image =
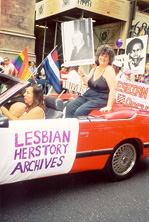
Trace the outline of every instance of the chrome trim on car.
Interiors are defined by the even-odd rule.
[[[89,118],[90,120],[90,122],[102,122],[109,121],[107,122],[112,121],[129,121],[133,119],[137,116],[137,112],[136,114],[135,112],[133,116],[129,118],[117,119],[113,119],[99,118],[98,117],[96,118],[97,117]]]
[[[80,132],[80,135],[88,135],[90,133],[88,132]]]
[[[109,148],[109,149],[95,150],[88,151],[78,152],[76,154],[76,158],[92,157],[94,156],[107,155],[111,153],[113,149],[114,148]]]
[[[148,143],[144,143],[144,148],[149,148],[149,141]]]

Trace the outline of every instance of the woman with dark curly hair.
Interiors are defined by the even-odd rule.
[[[83,116],[88,115],[91,111],[95,109],[99,109],[104,112],[106,111],[110,111],[114,102],[115,97],[116,85],[116,77],[115,72],[112,66],[112,62],[113,62],[115,56],[114,51],[111,47],[107,45],[104,45],[97,49],[96,54],[97,57],[99,61],[99,66],[93,69],[90,78],[85,73],[81,68],[79,72],[81,76],[85,85],[87,85],[89,88],[83,95],[78,97],[74,100],[67,104],[66,109],[66,118],[73,118],[79,116]]]
[[[28,87],[27,87],[25,92],[24,95],[24,101],[26,105],[25,109],[21,109],[21,107],[19,103],[17,102],[13,105],[16,106],[12,109],[16,108],[21,110],[18,111],[19,115],[19,116],[14,114],[14,112],[12,112],[3,106],[1,108],[2,113],[10,120],[19,120],[36,119],[44,119],[45,115],[44,113],[43,96],[43,92],[41,87],[36,85],[32,85]]]

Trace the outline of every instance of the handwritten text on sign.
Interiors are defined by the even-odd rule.
[[[140,109],[149,110],[149,85],[147,84],[146,84],[135,82],[120,80],[120,78],[117,82],[116,97],[116,102],[119,103],[129,106],[138,108]]]
[[[10,121],[10,125],[8,129],[3,131],[0,128],[0,138],[2,142],[3,152],[0,148],[0,184],[9,183],[24,180],[41,177],[60,174],[69,172],[71,170],[76,154],[77,141],[78,135],[78,123],[77,119],[60,119],[58,120],[36,120]]]

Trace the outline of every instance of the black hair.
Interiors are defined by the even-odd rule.
[[[144,46],[142,40],[138,38],[135,38],[129,42],[127,46],[126,52],[127,56],[129,52],[130,54],[132,50],[132,48],[134,45],[135,44],[139,44],[137,43],[141,44],[141,47],[143,50]]]
[[[42,108],[44,108],[43,103],[43,91],[42,86],[39,86],[35,84],[31,84],[31,87],[33,87],[33,105],[32,103],[31,107],[35,107],[38,106]]]
[[[77,72],[78,72],[79,66],[73,66],[72,69],[76,71]]]
[[[109,65],[112,65],[113,62],[115,57],[115,53],[112,47],[108,45],[103,45],[99,47],[98,47],[96,51],[96,55],[98,59],[100,55],[104,55],[105,54],[109,55]]]

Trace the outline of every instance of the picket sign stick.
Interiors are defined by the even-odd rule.
[[[47,57],[38,65],[38,66],[34,72],[32,73],[28,79],[31,77],[32,74],[34,76],[35,75],[35,71],[41,66],[43,62]],[[57,46],[57,44],[52,50],[47,56],[53,52]]]
[[[82,90],[82,84],[83,80],[81,74],[80,76],[80,87]],[[83,69],[81,65],[79,67],[79,71],[82,71]]]
[[[60,96],[66,91],[64,90],[63,90],[58,97],[58,98],[62,97]]]
[[[47,95],[51,95],[50,94],[53,89],[53,86],[51,86],[47,94]]]

